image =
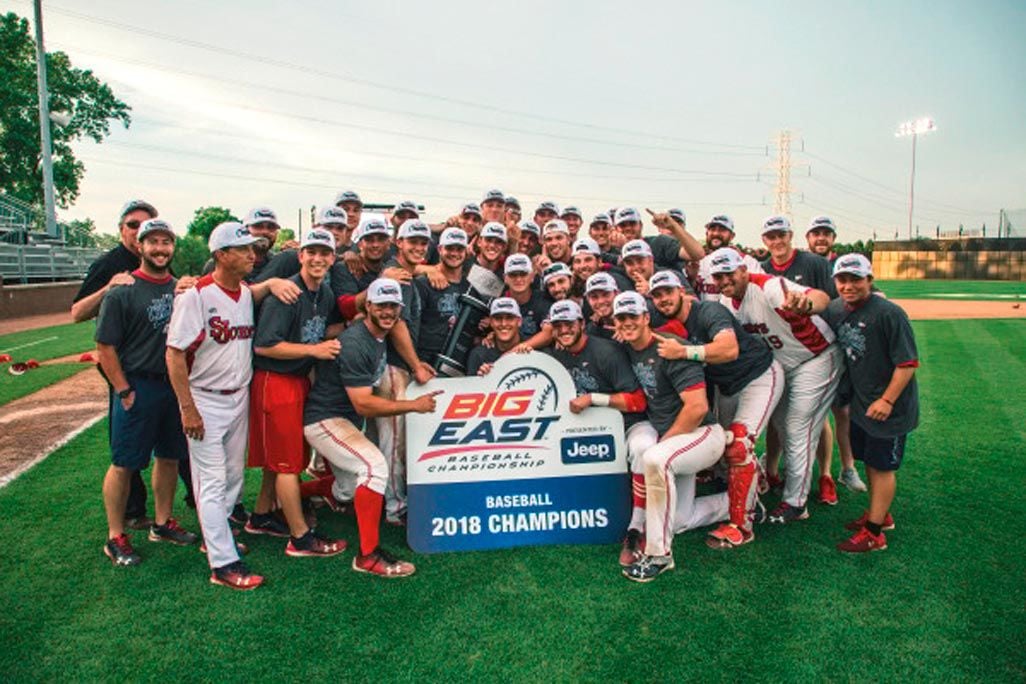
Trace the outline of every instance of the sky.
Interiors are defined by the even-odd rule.
[[[924,233],[997,225],[999,209],[1026,210],[1026,45],[1026,2],[609,2],[601,1],[488,3],[311,0],[306,2],[43,0],[46,49],[67,51],[76,67],[91,69],[133,108],[131,128],[115,127],[105,143],[81,142],[75,147],[87,170],[76,205],[58,212],[62,220],[91,217],[102,231],[114,231],[119,207],[130,198],[147,198],[182,233],[198,206],[224,205],[240,216],[256,204],[273,207],[285,226],[309,228],[310,207],[328,204],[339,190],[354,189],[368,202],[418,201],[430,221],[441,221],[494,186],[519,198],[528,217],[541,200],[577,205],[587,216],[618,206],[685,209],[689,229],[698,232],[713,213],[732,215],[741,244],[758,244],[762,220],[775,212],[779,133],[791,130],[791,219],[800,235],[813,215],[833,216],[843,242],[907,233],[912,140],[894,136],[901,122],[929,115],[938,130],[917,140],[915,225]],[[31,16],[30,1],[0,0],[0,10]]]

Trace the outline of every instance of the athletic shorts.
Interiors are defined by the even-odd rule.
[[[872,436],[862,428],[853,420],[851,424],[851,443],[854,457],[869,466],[881,471],[895,471],[900,468],[905,450],[907,434],[889,438],[883,438]]]
[[[120,399],[113,396],[110,426],[110,441],[113,465],[141,471],[147,467],[152,456],[172,460],[183,460],[188,458],[188,448],[182,425],[176,396],[168,380],[128,374],[126,378],[136,394],[132,407],[126,411]]]
[[[250,392],[250,425],[248,466],[264,468],[277,473],[299,474],[309,462],[309,449],[303,436],[303,408],[311,385],[307,377],[280,374],[258,369],[254,371]]]

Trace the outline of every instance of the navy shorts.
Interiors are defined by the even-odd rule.
[[[869,466],[880,471],[895,471],[900,468],[905,450],[907,434],[903,434],[897,437],[883,438],[872,436],[861,427],[852,419],[851,424],[851,443],[854,457]]]
[[[135,393],[135,400],[130,410],[125,411],[119,398],[114,398],[111,419],[111,442],[112,464],[138,471],[147,468],[152,454],[162,459],[181,460],[188,458],[188,446],[182,427],[176,396],[169,382],[129,374],[127,378]]]

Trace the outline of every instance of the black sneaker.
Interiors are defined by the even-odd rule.
[[[672,555],[666,556],[645,556],[637,562],[621,570],[624,576],[633,581],[640,582],[650,582],[664,572],[675,569],[675,565]]]
[[[342,553],[346,548],[346,541],[342,539],[331,539],[318,534],[313,528],[301,537],[297,538],[292,537],[288,543],[285,551],[286,555],[293,557],[332,556]]]
[[[209,582],[238,590],[252,590],[264,584],[264,577],[254,573],[240,560],[213,570]]]
[[[793,522],[807,519],[809,515],[806,507],[797,508],[792,506],[785,502],[781,502],[772,512],[770,512],[767,519],[769,523],[780,524],[787,524]]]
[[[198,539],[197,535],[182,528],[174,517],[168,519],[164,525],[154,525],[150,528],[148,539],[152,542],[170,542],[177,545],[183,546],[195,544]]]
[[[124,525],[126,528],[134,530],[147,530],[154,525],[154,520],[146,515],[135,517],[126,517]]]
[[[270,513],[262,514],[254,513],[249,516],[249,519],[244,528],[247,533],[257,535],[267,535],[275,537],[284,538],[289,537],[290,533],[288,527],[276,516]]]
[[[109,539],[103,547],[104,554],[111,559],[112,563],[116,566],[134,566],[140,564],[142,559],[135,552],[127,535],[124,533],[116,537]]]
[[[238,525],[246,525],[250,518],[250,514],[246,510],[242,503],[237,503],[229,516],[229,521]]]

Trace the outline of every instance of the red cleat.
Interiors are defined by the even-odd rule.
[[[833,506],[838,503],[838,498],[837,494],[836,483],[830,475],[824,475],[819,478],[819,503]]]
[[[251,572],[246,565],[239,560],[224,567],[213,570],[209,582],[238,590],[253,590],[264,584],[264,577]]]
[[[753,531],[739,527],[731,523],[723,523],[720,527],[710,532],[706,540],[706,544],[711,548],[718,549],[730,549],[735,548],[753,541],[755,536]]]
[[[884,534],[874,535],[866,528],[862,528],[847,540],[837,545],[838,550],[848,553],[862,553],[878,551],[884,551],[887,547],[886,538]]]
[[[415,566],[411,563],[398,559],[380,547],[366,556],[360,555],[355,556],[352,563],[352,569],[358,572],[373,574],[380,577],[391,578],[405,577],[414,574]]]
[[[852,531],[857,531],[865,527],[868,520],[868,511],[865,511],[861,517],[845,524],[845,529]],[[882,531],[889,531],[895,529],[895,523],[892,515],[888,512],[881,527]]]
[[[96,360],[90,351],[82,354],[79,358],[79,363],[95,363]]]
[[[34,359],[30,359],[24,363],[30,369],[35,369],[40,366],[39,362]]]
[[[8,354],[0,354],[0,363],[8,363],[12,361],[12,357]]]

